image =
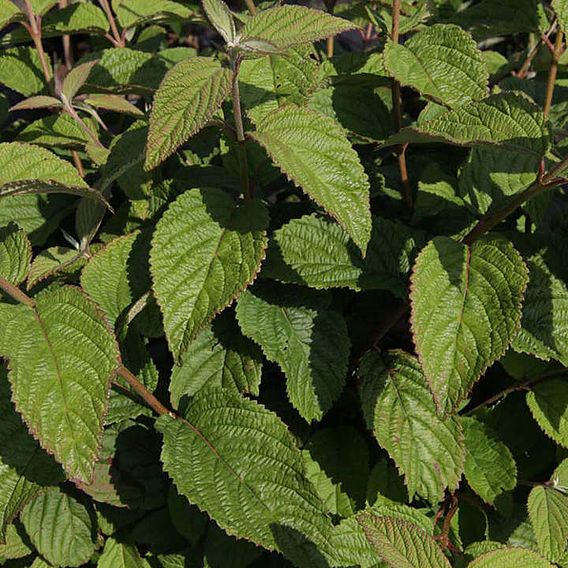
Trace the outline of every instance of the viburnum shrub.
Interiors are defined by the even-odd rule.
[[[201,6],[186,0],[0,0],[0,384],[0,564],[7,567],[200,568],[350,568],[527,568],[568,567],[568,212],[565,190],[568,183],[568,0],[504,0],[326,1],[323,6],[203,0]]]

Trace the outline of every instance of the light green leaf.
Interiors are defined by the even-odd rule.
[[[386,70],[403,85],[412,87],[428,98],[451,108],[457,108],[466,103],[483,99],[487,94],[488,75],[482,55],[471,35],[455,25],[436,24],[419,32],[402,45],[391,41],[387,42],[384,52],[384,62]]]
[[[557,16],[560,26],[564,33],[568,32],[568,0],[552,0],[552,6]]]
[[[416,126],[405,128],[387,140],[386,145],[441,142],[461,146],[491,146],[500,148],[538,160],[546,154],[550,144],[550,137],[542,110],[525,94],[513,92],[505,92],[489,96],[484,100],[468,103],[458,109],[447,111],[432,119],[421,122]]]
[[[468,566],[468,568],[555,568],[549,562],[537,553],[525,548],[515,547],[506,547],[485,553],[474,559]]]
[[[512,345],[515,350],[531,354],[545,360],[556,359],[568,367],[568,289],[564,280],[555,275],[550,269],[541,255],[535,255],[528,260],[527,264],[529,268],[529,282],[524,301],[520,332],[515,338]]]
[[[291,293],[289,288],[258,286],[254,290],[245,292],[239,300],[237,307],[237,317],[243,333],[260,345],[266,357],[279,365],[286,376],[288,398],[306,421],[320,420],[339,396],[345,383],[350,345],[345,320],[338,314],[322,305],[321,296],[309,294],[300,290]]]
[[[503,355],[519,329],[523,298],[528,280],[527,269],[521,257],[510,242],[497,236],[487,236],[468,246],[446,237],[436,237],[421,252],[416,260],[411,280],[412,332],[418,353],[439,413],[451,413],[469,393],[474,384],[491,364]]]
[[[334,120],[304,108],[289,105],[273,113],[259,124],[257,131],[250,133],[266,150],[273,160],[288,177],[341,224],[364,254],[371,235],[371,218],[369,202],[369,182],[358,156],[351,146],[343,130]]]
[[[91,94],[85,99],[85,103],[97,108],[128,114],[135,116],[143,116],[144,113],[131,103],[121,96],[109,94]]]
[[[97,60],[93,60],[80,64],[71,69],[69,73],[65,77],[61,88],[61,92],[70,102],[79,91],[86,83],[92,69],[97,64]]]
[[[267,244],[266,229],[268,222],[267,212],[261,202],[254,201],[237,204],[229,195],[218,189],[192,189],[181,195],[170,207],[158,223],[152,241],[150,260],[154,291],[164,316],[164,327],[170,348],[177,360],[197,334],[216,314],[230,304],[254,279],[260,268]]]
[[[464,418],[460,420],[464,429],[466,454],[465,463],[465,477],[472,488],[486,503],[493,503],[496,497],[503,492],[513,490],[517,481],[517,469],[515,461],[509,449],[503,442],[499,441],[490,429],[483,423],[471,418]]]
[[[7,49],[0,53],[0,83],[25,96],[31,96],[41,92],[45,87],[45,82],[38,53],[34,48],[28,47],[15,47],[17,48]],[[9,0],[4,0],[9,3]]]
[[[5,321],[0,331],[0,353],[8,359],[14,401],[25,422],[44,448],[55,456],[72,478],[88,482],[92,474],[94,462],[98,455],[110,381],[118,363],[118,352],[116,342],[105,321],[92,302],[75,287],[65,287],[43,292],[36,297],[35,307],[0,304],[0,315]]]
[[[54,566],[78,567],[88,562],[95,549],[95,533],[90,512],[85,506],[55,487],[40,494],[23,509],[21,516],[21,520],[32,543],[39,552],[48,562]]]
[[[11,197],[33,194],[44,194],[61,193],[91,199],[98,202],[110,209],[112,209],[100,191],[84,186],[84,182],[79,186],[71,186],[63,184],[57,181],[51,180],[24,179],[13,181],[5,182],[0,185],[0,199]],[[36,173],[31,170],[31,174]]]
[[[261,40],[268,42],[279,49],[284,50],[295,46],[313,42],[357,27],[347,20],[334,17],[324,12],[296,5],[284,5],[257,12],[256,16],[249,19],[242,31],[240,41]]]
[[[19,285],[26,279],[30,266],[32,254],[31,245],[24,231],[20,229],[13,223],[0,228],[0,276],[7,280],[14,285]]]
[[[113,327],[118,318],[127,307],[149,290],[150,282],[148,270],[142,255],[147,254],[140,231],[115,239],[93,256],[83,270],[81,276],[81,286],[94,301],[101,307]]]
[[[317,215],[312,215],[293,220],[275,232],[269,246],[267,262],[262,274],[281,281],[302,284],[319,289],[324,288],[347,287],[355,290],[364,289],[378,289],[387,290],[400,297],[405,297],[407,288],[407,277],[417,248],[423,244],[423,236],[420,231],[412,230],[400,223],[377,217],[373,217],[373,231],[364,260],[360,251],[340,226],[328,219]]]
[[[78,250],[65,247],[49,247],[41,252],[34,258],[29,271],[27,283],[28,290],[33,288],[35,285],[49,277],[63,271],[70,270],[77,266],[79,266],[84,259],[83,255]]]
[[[68,148],[76,150],[83,150],[85,146],[90,140],[85,133],[69,115],[65,114],[54,114],[39,119],[32,122],[23,129],[18,135],[17,140],[49,147],[59,147]]]
[[[363,528],[367,539],[382,559],[390,566],[394,568],[450,568],[450,563],[438,545],[433,538],[417,526],[394,518],[377,516],[372,513],[366,512],[358,516],[358,521]]]
[[[193,57],[177,64],[166,74],[155,96],[151,115],[145,168],[149,170],[157,166],[169,156],[180,146],[200,130],[209,121],[228,95],[231,88],[232,74],[230,70],[221,66],[220,62],[208,57]]]
[[[568,540],[568,495],[552,487],[538,486],[531,490],[528,500],[528,508],[529,516],[537,541],[540,552],[549,559],[554,561],[559,560],[565,551]]]
[[[446,488],[452,490],[456,488],[462,475],[465,457],[462,428],[456,417],[450,416],[443,420],[438,416],[424,376],[416,359],[403,352],[392,352],[386,358],[385,364],[376,353],[369,354],[363,359],[359,372],[362,379],[361,396],[365,419],[381,446],[388,452],[405,478],[410,497],[417,493],[435,504],[442,498]]]
[[[11,524],[6,527],[5,534],[0,545],[0,558],[10,560],[24,558],[29,555],[33,554],[33,550],[22,526],[23,525],[19,524]]]
[[[6,26],[10,23],[16,20],[21,16],[21,12],[16,5],[9,0],[3,0],[0,4],[0,30]]]
[[[164,436],[162,459],[165,468],[180,492],[201,509],[205,511],[229,534],[252,541],[266,548],[281,550],[295,565],[312,565],[306,559],[325,553],[332,526],[330,520],[323,511],[323,505],[306,477],[302,457],[291,434],[277,416],[257,403],[225,389],[208,389],[200,391],[192,400],[184,417],[187,422],[167,416],[160,417],[157,424]],[[320,552],[313,551],[315,545]]]
[[[237,35],[235,25],[234,19],[229,8],[226,3],[221,0],[202,0],[202,5],[205,12],[212,25],[221,35],[227,43],[227,44],[232,45],[235,41]]]
[[[194,14],[190,7],[183,4],[169,0],[153,0],[151,3],[146,0],[112,0],[112,5],[120,24],[124,28],[132,28],[145,22],[165,20],[173,18],[180,20],[182,19],[187,20]]]
[[[191,397],[205,387],[220,387],[258,396],[262,367],[262,355],[257,345],[243,336],[231,315],[224,313],[218,316],[211,325],[202,330],[190,344],[182,357],[181,365],[176,365],[173,370],[170,385],[171,400],[174,407],[178,408],[183,397]]]
[[[550,379],[533,387],[532,391],[527,394],[527,403],[533,416],[543,431],[558,444],[568,448],[568,381],[565,377],[564,378]]]
[[[43,486],[57,483],[63,480],[63,473],[61,469],[50,456],[43,451],[29,433],[15,409],[11,399],[11,394],[6,370],[4,366],[0,366],[0,410],[2,418],[0,422],[0,540],[4,541],[9,525],[28,501],[41,490]],[[0,550],[0,556],[6,556],[5,551]]]
[[[146,560],[142,559],[138,551],[134,545],[119,542],[113,538],[109,538],[106,542],[102,553],[97,563],[97,568],[147,568],[149,565]]]
[[[45,108],[61,107],[62,105],[61,101],[55,97],[43,95],[36,95],[23,100],[18,103],[10,108],[10,112],[13,112],[21,110],[27,110]]]

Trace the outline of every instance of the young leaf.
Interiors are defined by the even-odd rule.
[[[226,313],[222,313],[214,321],[211,326],[203,329],[189,345],[187,350],[182,357],[181,365],[174,367],[170,384],[171,402],[177,409],[183,397],[191,397],[205,387],[220,387],[258,396],[262,366],[262,355],[260,349],[250,340],[242,335],[233,317]]]
[[[416,260],[411,280],[412,331],[418,354],[432,391],[438,412],[445,414],[453,411],[468,394],[474,384],[490,365],[504,354],[519,329],[523,298],[528,279],[527,269],[521,257],[510,242],[498,237],[487,236],[470,246],[459,243],[447,237],[436,237],[421,252]]]
[[[535,386],[532,391],[527,394],[527,403],[533,416],[543,431],[557,443],[568,449],[568,380],[559,378],[557,379],[551,379]]]
[[[386,70],[403,85],[412,87],[431,100],[452,108],[457,108],[466,103],[482,99],[487,95],[488,73],[481,53],[471,35],[455,25],[436,24],[419,32],[402,45],[391,41],[387,42],[384,52],[384,62]]]
[[[363,359],[359,372],[363,381],[361,389],[362,404],[367,424],[372,430],[379,443],[389,454],[403,474],[411,497],[417,493],[435,504],[441,499],[446,488],[456,489],[462,474],[464,465],[463,431],[456,417],[441,419],[437,414],[424,376],[416,359],[404,352],[391,352],[384,363],[377,354],[371,353]]]
[[[118,362],[117,345],[104,320],[93,303],[76,288],[65,287],[43,292],[36,297],[35,307],[0,304],[0,318],[4,319],[4,324],[0,329],[0,352],[8,359],[10,370],[9,376],[16,406],[30,430],[48,452],[52,453],[63,466],[70,477],[88,482],[92,474],[94,463],[98,455],[110,381]]]
[[[487,426],[473,418],[465,418],[460,419],[464,430],[466,455],[465,462],[465,477],[472,488],[486,503],[493,503],[496,497],[503,492],[513,490],[517,481],[517,467],[511,452],[505,444],[498,440]]]
[[[474,101],[454,110],[447,111],[432,119],[421,122],[416,126],[405,128],[387,140],[386,145],[441,142],[462,146],[494,146],[538,160],[542,159],[550,146],[550,137],[542,110],[527,96],[521,93],[504,92],[487,97],[480,101]]]
[[[566,34],[568,31],[568,0],[552,0],[552,6],[557,15],[558,21],[562,30]]]
[[[63,81],[61,92],[70,102],[78,92],[85,84],[93,67],[99,62],[96,60],[91,60],[86,63],[80,64],[76,66],[68,73]]]
[[[0,83],[27,97],[40,93],[46,86],[41,66],[40,58],[36,50],[31,47],[17,47],[0,52]]]
[[[220,107],[231,90],[232,73],[229,69],[222,67],[220,63],[210,57],[193,57],[177,64],[166,74],[155,96],[151,115],[145,169],[150,170],[157,166],[169,156],[180,146],[200,130]]]
[[[260,123],[257,130],[249,134],[261,144],[283,172],[340,223],[364,254],[371,235],[371,218],[369,200],[369,182],[358,156],[351,146],[343,130],[334,120],[304,108],[289,105],[272,114]]]
[[[81,266],[81,262],[85,262],[83,255],[77,249],[65,247],[51,247],[42,251],[34,258],[30,268],[27,280],[27,289],[30,290],[37,284],[47,278],[61,272]]]
[[[533,488],[529,494],[528,505],[529,516],[536,538],[540,552],[552,561],[558,561],[565,551],[568,540],[568,495],[552,487],[539,486]]]
[[[142,116],[145,114],[135,106],[122,97],[117,95],[107,94],[91,94],[85,99],[85,103],[97,108],[128,114],[135,116]]]
[[[12,223],[4,227],[0,227],[0,276],[7,280],[14,285],[19,285],[26,279],[30,266],[32,254],[31,245],[25,233],[14,224]]]
[[[26,532],[34,546],[45,559],[54,566],[80,566],[88,561],[95,550],[94,531],[91,514],[87,508],[69,495],[65,494],[59,488],[53,487],[40,494],[23,509],[21,516]]]
[[[468,566],[468,568],[555,568],[546,559],[529,549],[518,547],[502,547],[484,554],[474,559]]]
[[[535,255],[528,260],[527,264],[529,268],[529,282],[526,293],[521,322],[521,330],[514,340],[512,345],[515,350],[536,355],[544,360],[556,359],[568,367],[568,289],[564,280],[556,276],[547,265],[542,255]]]
[[[291,434],[277,416],[252,400],[248,400],[231,391],[213,388],[200,391],[192,400],[183,420],[163,416],[156,422],[164,437],[162,460],[165,468],[180,492],[201,509],[205,511],[229,534],[250,540],[271,550],[280,550],[296,564],[305,565],[294,561],[310,553],[314,545],[325,553],[332,523],[323,511],[323,505],[305,476],[302,457]]]
[[[350,345],[345,321],[338,313],[321,307],[321,297],[298,292],[292,297],[286,297],[282,288],[257,287],[242,294],[237,307],[237,317],[243,333],[260,345],[267,358],[280,366],[287,378],[287,393],[292,403],[306,421],[320,420],[339,396],[345,383]]]
[[[225,2],[221,0],[202,0],[202,5],[207,17],[210,21],[215,29],[219,32],[228,45],[232,45],[235,41],[237,35],[235,25],[234,19],[229,8]]]
[[[267,212],[261,202],[255,201],[238,204],[226,193],[217,189],[192,189],[181,195],[170,207],[159,222],[153,236],[150,257],[153,288],[164,317],[164,327],[171,351],[177,359],[201,329],[220,311],[230,304],[254,279],[260,267],[267,245],[266,228],[268,223]]]
[[[23,100],[10,108],[10,112],[13,112],[21,110],[28,110],[44,108],[48,108],[61,107],[62,105],[61,101],[54,97],[43,95],[36,95]]]
[[[381,558],[390,566],[394,568],[423,568],[427,566],[431,568],[450,568],[450,563],[434,539],[420,528],[412,524],[394,518],[376,516],[372,513],[364,513],[358,516],[358,521],[363,528],[366,537]]]
[[[350,21],[334,17],[324,12],[296,5],[285,5],[264,10],[259,12],[246,23],[242,31],[239,42],[246,42],[252,40],[262,40],[281,50],[312,42],[356,28]]]

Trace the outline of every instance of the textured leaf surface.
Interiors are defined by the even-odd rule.
[[[214,315],[232,302],[254,278],[264,257],[267,240],[265,231],[268,221],[265,207],[258,201],[237,205],[229,195],[220,190],[212,189],[203,190],[193,189],[182,194],[170,207],[158,224],[152,240],[151,265],[154,292],[164,315],[164,327],[170,348],[177,358],[199,331]]]
[[[524,548],[507,547],[495,550],[484,554],[474,559],[468,566],[468,568],[553,568],[553,565],[537,553]]]
[[[267,151],[274,161],[287,176],[340,223],[360,249],[365,253],[371,232],[371,218],[369,202],[369,184],[367,176],[356,153],[351,146],[343,130],[334,120],[302,107],[288,106],[272,114],[258,125],[258,130],[251,134]]]
[[[227,43],[233,43],[237,35],[233,17],[229,8],[225,2],[221,0],[202,0],[202,6],[208,18]]]
[[[13,284],[18,285],[24,281],[30,267],[32,252],[30,243],[25,233],[14,224],[9,224],[8,226],[0,227],[0,276],[7,280]]]
[[[263,274],[282,281],[303,284],[316,288],[348,287],[355,290],[364,289],[377,289],[388,290],[397,296],[405,297],[407,288],[407,278],[417,247],[423,244],[423,234],[419,231],[410,229],[401,223],[377,217],[373,217],[373,231],[364,260],[359,250],[341,227],[330,220],[316,215],[312,215],[293,220],[275,232],[269,247],[267,262],[263,269]]]
[[[25,96],[32,96],[42,91],[45,87],[45,83],[39,56],[36,50],[30,47],[18,47],[5,50],[0,53],[0,84],[4,84],[19,93]],[[5,0],[9,4],[10,0]]]
[[[355,26],[349,21],[334,17],[324,12],[300,6],[285,5],[258,12],[256,16],[248,21],[241,33],[241,43],[250,40],[263,40],[282,50],[299,45],[313,42],[354,28]]]
[[[412,87],[427,97],[451,108],[456,108],[468,102],[483,99],[487,94],[488,73],[481,53],[471,35],[457,26],[438,24],[426,28],[415,35],[403,45],[389,41],[385,47],[384,56],[385,69],[403,85]]]
[[[76,266],[80,266],[81,262],[84,262],[84,258],[78,250],[66,247],[51,247],[42,251],[34,258],[29,271],[27,283],[27,288],[30,289],[38,283],[52,275],[68,270],[72,270]]]
[[[28,432],[20,417],[17,413],[11,400],[11,394],[6,369],[1,365],[0,370],[0,410],[2,418],[0,422],[0,540],[4,540],[8,526],[24,505],[28,501],[41,490],[42,486],[56,483],[62,480],[63,476],[61,468],[55,462],[52,457],[46,454]]]
[[[410,496],[417,493],[434,503],[440,501],[447,486],[451,491],[456,488],[462,475],[464,464],[464,448],[462,427],[454,416],[442,419],[438,416],[424,376],[416,359],[402,352],[391,352],[383,362],[377,354],[369,354],[363,359],[359,373],[363,380],[361,394],[362,404],[367,424],[371,428],[379,443],[389,454],[405,477]]]
[[[170,18],[189,18],[193,13],[190,7],[170,0],[155,0],[151,2],[144,0],[113,0],[112,4],[120,24],[124,28],[130,28],[144,22],[160,20]]]
[[[565,551],[568,540],[568,495],[552,487],[539,486],[532,489],[529,495],[528,504],[529,517],[534,531],[540,552],[548,558],[554,561],[559,559]]]
[[[41,145],[45,147],[66,147],[74,149],[84,149],[89,140],[85,133],[70,116],[63,114],[53,114],[34,121],[27,125],[18,135],[18,141]]]
[[[561,28],[566,34],[568,31],[568,0],[552,0],[552,6],[557,16]]]
[[[280,366],[287,378],[287,391],[291,402],[307,421],[320,420],[339,396],[345,383],[350,345],[345,321],[339,314],[320,305],[309,296],[298,291],[295,298],[285,296],[283,289],[262,286],[246,292],[239,300],[237,308],[237,317],[243,333],[260,345],[267,358]]]
[[[139,553],[135,546],[117,541],[113,538],[108,538],[105,544],[104,549],[97,563],[97,568],[147,568],[149,565],[145,560],[141,558]]]
[[[473,385],[488,367],[505,352],[519,328],[523,296],[528,280],[527,269],[521,257],[510,242],[500,238],[488,236],[469,246],[458,243],[447,237],[437,237],[424,248],[417,258],[411,280],[412,330],[419,357],[439,411],[443,413],[451,412],[468,394]]]
[[[555,275],[547,265],[543,257],[537,254],[527,261],[529,269],[529,282],[524,301],[520,332],[513,341],[513,346],[516,350],[534,355],[545,360],[556,359],[568,366],[568,289],[564,280]]]
[[[515,461],[509,449],[503,442],[499,441],[486,425],[472,418],[462,418],[461,422],[464,429],[466,454],[465,465],[465,476],[472,489],[486,502],[493,503],[496,497],[504,491],[509,491],[515,488],[517,480],[517,470]]]
[[[42,446],[56,457],[70,477],[88,482],[92,474],[94,462],[98,454],[110,381],[117,364],[118,355],[115,340],[94,304],[76,288],[66,287],[44,292],[37,296],[35,308],[0,304],[0,315],[5,324],[0,331],[0,350],[9,361],[10,371],[9,376],[17,409]]]
[[[450,568],[450,564],[441,549],[431,536],[415,525],[393,518],[375,516],[371,513],[363,513],[358,518],[368,540],[382,559],[390,566],[394,568]]]
[[[533,416],[544,432],[556,442],[568,449],[568,381],[565,377],[556,379],[550,379],[542,383],[535,386],[532,391],[527,394],[527,403]]]
[[[219,108],[229,93],[231,86],[231,72],[215,60],[207,57],[194,57],[176,64],[164,78],[155,96],[150,122],[146,163],[146,169],[151,169],[157,166],[180,146],[201,129]]]
[[[183,396],[192,396],[200,390],[207,387],[220,387],[258,396],[262,366],[262,354],[257,345],[243,336],[232,316],[223,313],[216,318],[212,325],[203,329],[191,343],[182,358],[181,365],[174,367],[170,384],[171,401],[177,409]]]
[[[23,509],[21,516],[21,520],[32,543],[44,558],[54,566],[78,567],[87,562],[95,550],[94,531],[90,514],[86,507],[68,495],[54,487],[40,494]]]
[[[481,101],[476,101],[466,104],[458,109],[445,112],[435,118],[421,122],[418,126],[406,128],[387,140],[386,144],[422,143],[443,142],[460,146],[496,146],[518,154],[524,154],[535,159],[541,159],[548,150],[550,139],[542,110],[528,97],[520,93],[506,92],[492,95]]]
[[[229,534],[248,539],[269,549],[280,549],[294,561],[308,552],[309,540],[324,551],[332,524],[323,512],[323,505],[306,478],[301,454],[287,429],[277,416],[260,405],[224,389],[210,389],[199,392],[192,400],[185,416],[190,424],[164,416],[157,421],[164,436],[162,459],[165,468],[181,493],[207,513]]]

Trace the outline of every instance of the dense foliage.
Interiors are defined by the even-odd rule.
[[[225,4],[220,0],[0,0],[0,563],[6,567],[203,568],[285,567],[504,568],[568,567],[568,219],[568,61],[563,33],[568,32],[568,0],[511,0],[325,0],[325,8],[268,1]]]

